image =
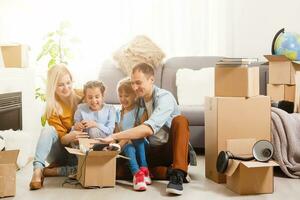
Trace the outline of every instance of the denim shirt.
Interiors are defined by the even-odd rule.
[[[159,145],[167,142],[168,137],[159,134],[163,132],[167,134],[169,133],[168,129],[170,129],[173,118],[181,114],[180,113],[176,100],[172,94],[172,93],[166,90],[159,88],[158,87],[154,85],[153,88],[152,98],[153,104],[153,111],[151,115],[149,116],[148,120],[143,123],[151,127],[153,131],[153,135],[149,137],[150,143],[150,144]],[[145,105],[145,103],[143,99],[142,100],[141,104]]]

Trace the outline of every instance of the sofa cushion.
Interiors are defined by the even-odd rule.
[[[223,57],[205,56],[196,56],[194,57],[174,57],[167,60],[163,66],[162,77],[161,87],[171,92],[175,97],[177,100],[176,80],[176,73],[178,69],[183,68],[196,69],[200,69],[206,67],[215,67],[216,62],[220,60]]]
[[[181,114],[185,116],[189,121],[189,125],[192,126],[204,126],[204,105],[196,105],[192,106],[180,105],[179,108],[181,112]]]
[[[106,90],[104,100],[106,103],[113,104],[118,104],[119,102],[117,92],[117,88],[116,88],[119,81],[120,80],[126,77],[126,76],[120,69],[116,67],[116,65],[114,61],[110,59],[104,61],[100,69],[99,75],[98,77],[101,82],[102,80],[106,87]],[[155,69],[155,84],[159,87],[161,87],[161,79],[162,67],[160,67]]]

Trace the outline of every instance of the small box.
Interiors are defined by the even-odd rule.
[[[77,175],[76,177],[83,187],[114,187],[116,179],[116,158],[118,157],[119,151],[91,151],[86,154],[82,153],[79,149],[65,147],[69,153],[74,154],[78,156],[78,162]],[[87,146],[93,140],[87,139],[80,139],[79,142]]]
[[[205,173],[206,177],[218,183],[226,183],[226,178],[224,174],[219,174],[216,169],[216,163],[219,151],[226,150],[226,140],[230,139],[253,138],[256,140],[270,140],[271,134],[271,118],[270,97],[266,96],[257,96],[249,98],[241,97],[206,97],[205,100]]]
[[[300,63],[295,61],[290,61],[286,56],[280,55],[267,55],[263,56],[269,61],[269,83],[272,84],[295,84],[295,72],[300,70]]]
[[[6,67],[15,67],[17,68],[28,67],[29,63],[28,56],[28,52],[29,48],[27,45],[15,44],[0,44],[0,65],[4,65],[5,68]],[[3,66],[0,66],[1,67],[3,67]]]
[[[275,84],[268,84],[267,87],[267,95],[270,96],[271,100],[279,101],[283,100],[293,102],[295,101],[295,85],[291,85]]]
[[[228,97],[251,97],[259,95],[259,67],[231,66],[227,65],[225,66],[221,65],[217,65],[215,69],[215,96]]]
[[[273,161],[266,162],[250,161],[246,161],[232,160],[231,158],[228,167],[225,173],[227,177],[226,187],[235,192],[239,194],[246,195],[255,194],[274,193],[274,188],[273,167],[279,165]],[[227,140],[227,150],[231,152],[233,155],[247,157],[252,156],[252,148],[254,144],[255,140],[251,139],[238,139],[234,140]]]
[[[20,150],[8,150],[6,151],[0,151],[0,197],[2,197],[15,196],[16,192],[16,171],[17,167],[16,163],[19,151]]]

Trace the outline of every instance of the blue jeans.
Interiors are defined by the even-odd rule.
[[[139,171],[140,167],[148,167],[148,165],[146,159],[146,154],[145,150],[147,145],[148,145],[148,143],[144,138],[142,139],[131,140],[132,143],[126,144],[123,150],[124,155],[130,158],[129,163],[129,168],[131,172],[133,175]]]
[[[54,127],[50,126],[51,127],[46,127],[42,129],[36,148],[35,156],[34,158],[33,165],[33,169],[37,169],[38,168],[42,169],[46,166],[45,165],[46,160],[49,163],[55,162],[63,166],[58,168],[58,174],[62,176],[66,176],[70,174],[72,174],[76,172],[77,164],[77,160],[76,156],[68,153],[64,147],[60,142],[58,135]]]

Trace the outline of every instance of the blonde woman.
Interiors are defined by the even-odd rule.
[[[56,163],[63,167],[55,168],[55,175],[66,176],[68,173],[69,166],[76,166],[76,157],[69,154],[67,152],[64,148],[65,145],[68,145],[72,142],[78,142],[78,138],[87,137],[86,133],[76,131],[68,132],[71,130],[73,123],[73,119],[74,113],[80,98],[75,93],[72,87],[72,76],[65,64],[58,64],[49,70],[48,73],[46,97],[47,101],[45,114],[49,125],[42,130],[37,144],[35,156],[33,163],[33,174],[29,189],[34,190],[40,189],[43,185],[45,162],[52,163]]]

